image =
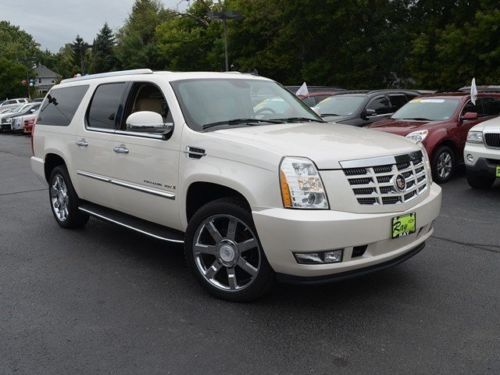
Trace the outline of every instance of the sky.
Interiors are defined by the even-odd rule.
[[[91,44],[96,35],[106,21],[113,31],[117,31],[122,26],[129,15],[135,0],[0,0],[0,20],[5,20],[29,33],[40,45],[43,50],[47,49],[55,53],[66,43],[73,42],[78,33],[87,43]],[[186,8],[187,0],[160,0],[165,7],[182,10]]]

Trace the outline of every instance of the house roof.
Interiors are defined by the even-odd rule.
[[[45,66],[40,64],[34,70],[38,78],[56,78],[60,75],[59,74],[51,70]]]

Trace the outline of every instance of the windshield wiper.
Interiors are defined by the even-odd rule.
[[[278,120],[257,119],[255,118],[241,118],[237,119],[227,120],[210,123],[209,123],[202,125],[202,130],[204,130],[221,125],[236,125],[245,124],[253,126],[263,123],[267,123],[280,124],[284,121]]]
[[[324,113],[326,114],[321,114],[322,117],[329,116],[341,116],[340,114],[332,113]]]
[[[287,122],[291,123],[292,122],[315,122],[324,123],[327,121],[312,118],[304,117],[288,117],[290,118],[286,118],[272,119],[274,120],[278,120],[282,122]]]

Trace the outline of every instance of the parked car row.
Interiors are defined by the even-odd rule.
[[[409,90],[335,91],[312,107],[326,121],[357,126],[365,126],[375,130],[382,131],[402,136],[423,144],[429,156],[434,180],[439,183],[445,183],[453,177],[458,165],[462,164],[464,159],[464,150],[468,132],[473,126],[500,115],[500,89],[496,86],[479,87],[479,93],[473,105],[469,92],[471,87],[465,87],[455,92],[437,93]],[[299,96],[308,106],[307,96]],[[494,180],[486,179],[486,185]],[[312,92],[307,95],[314,96],[316,92]]]
[[[0,131],[5,132],[12,132],[30,134],[32,125],[36,119],[43,99],[35,99],[31,101],[25,98],[21,98],[19,99],[12,99],[4,101],[0,105]]]

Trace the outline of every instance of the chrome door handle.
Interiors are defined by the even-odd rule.
[[[81,139],[80,140],[76,142],[76,145],[80,147],[88,147],[88,142],[83,138]]]
[[[113,148],[113,150],[115,153],[124,154],[128,154],[129,152],[128,147],[127,149],[125,145],[121,145]]]

